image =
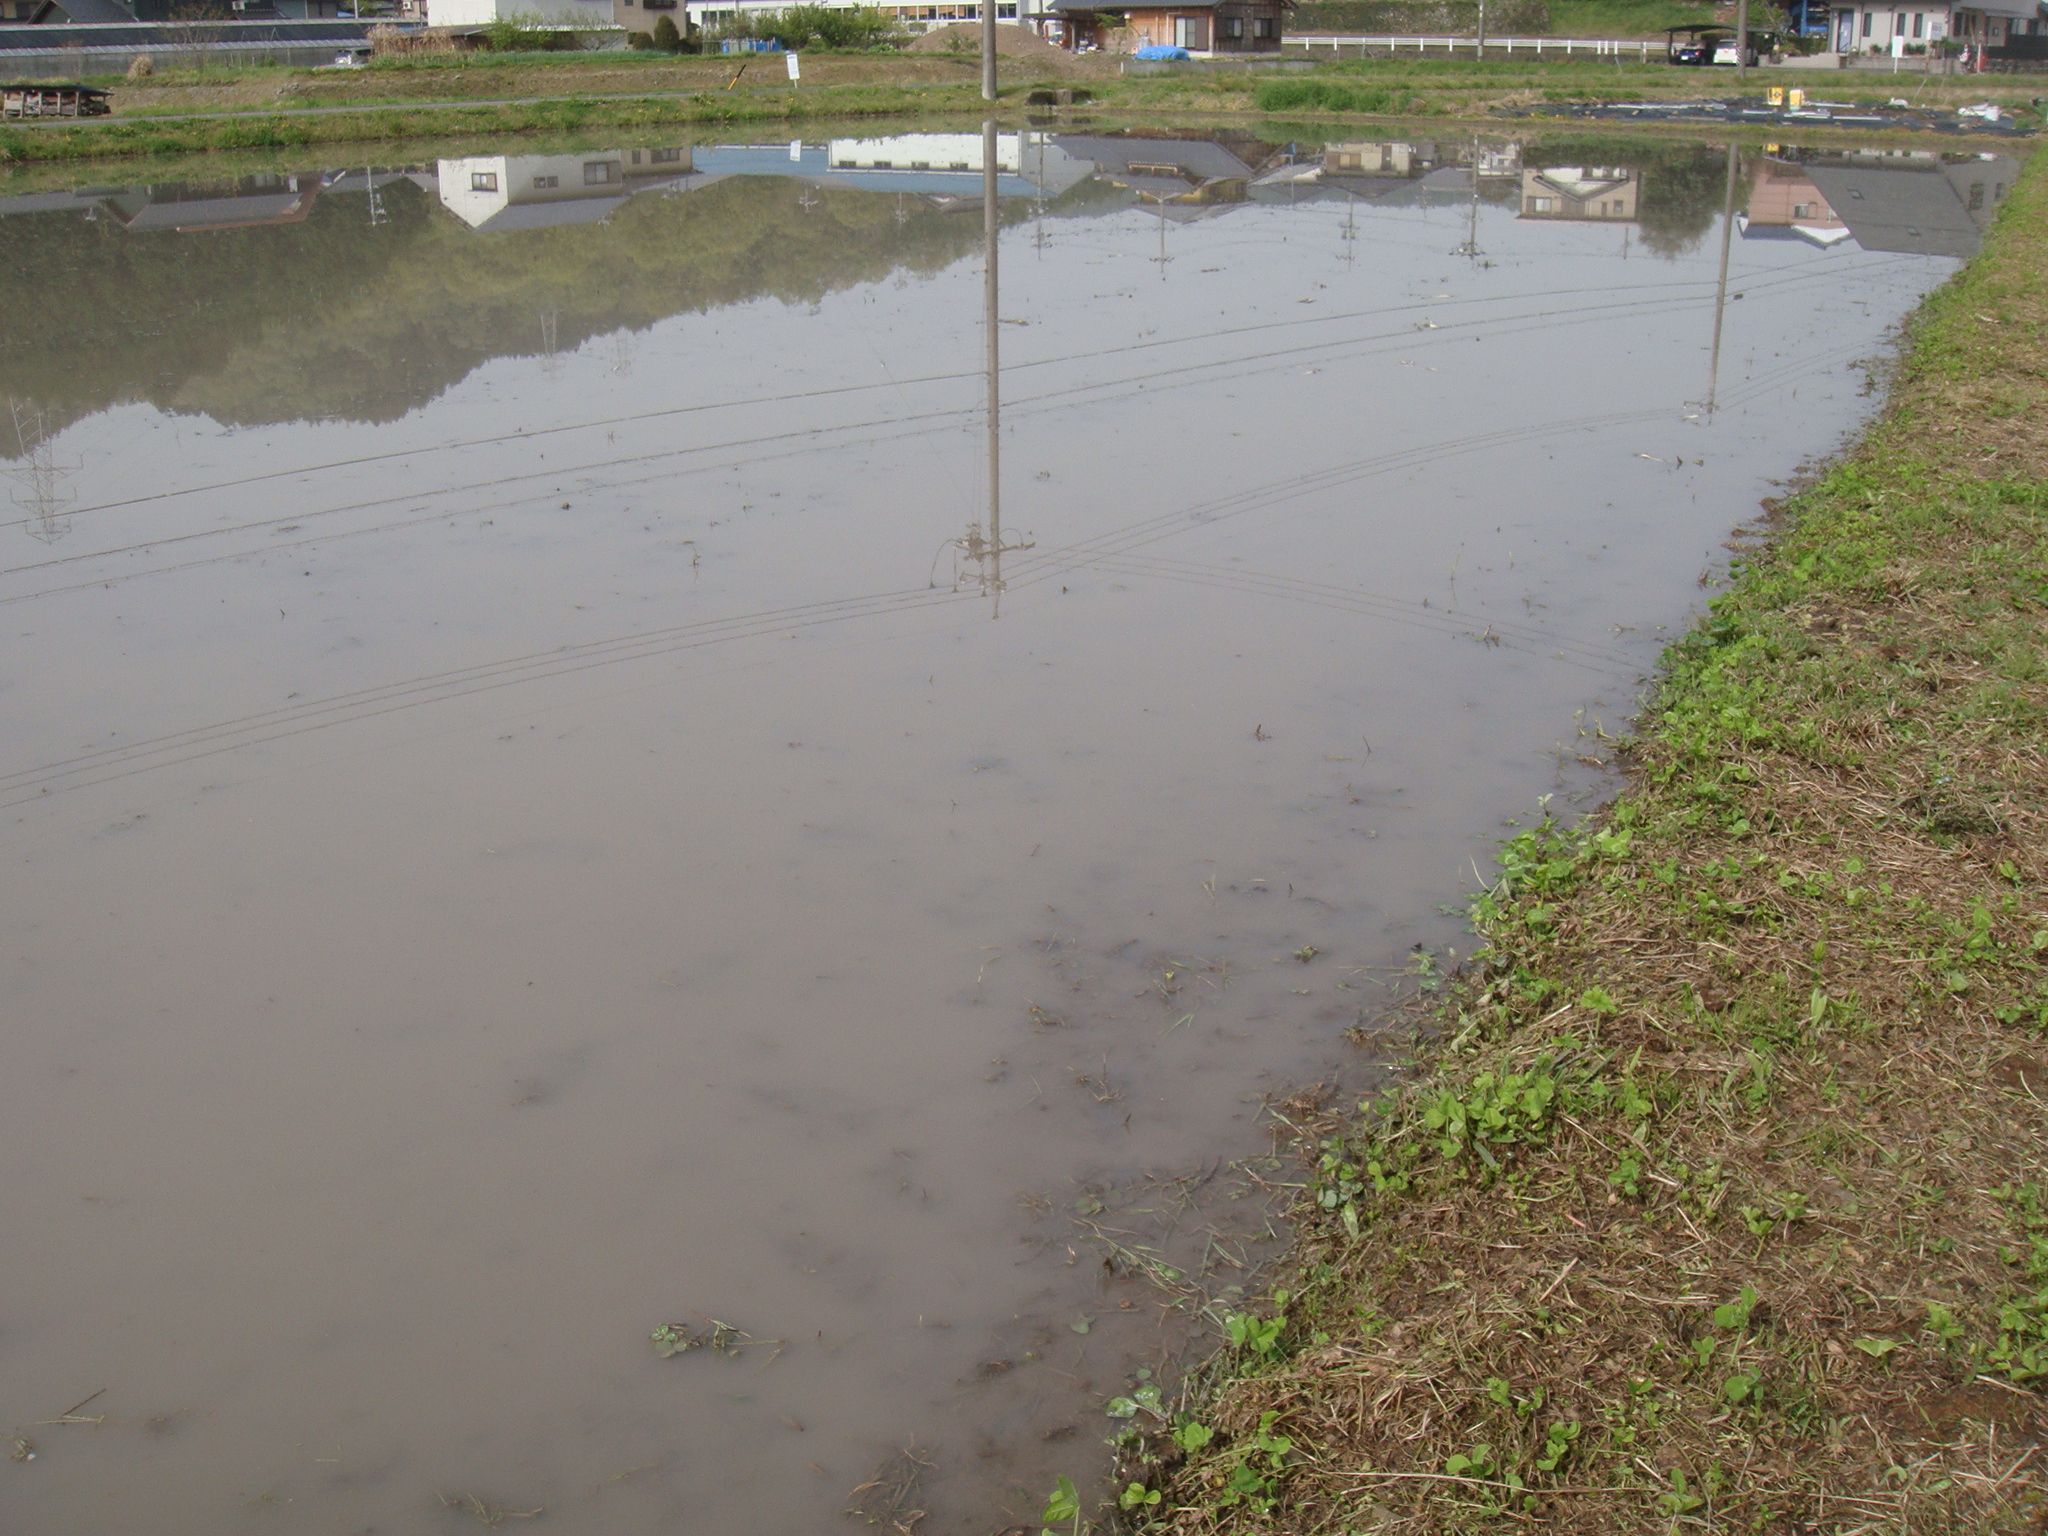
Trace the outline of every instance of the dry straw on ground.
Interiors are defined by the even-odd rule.
[[[2018,1536],[2048,1523],[2048,933],[2048,210],[2048,166],[2034,165],[2009,199],[1984,255],[1922,309],[1885,414],[1857,451],[1769,517],[1710,617],[1674,651],[1619,802],[1585,828],[1537,828],[1506,848],[1502,884],[1478,911],[1490,952],[1450,993],[1408,1086],[1351,1123],[1327,1127],[1278,1337],[1237,1347],[1219,1379],[1126,1437],[1128,1479],[1164,1494],[1139,1525],[1180,1532],[1726,1531]]]

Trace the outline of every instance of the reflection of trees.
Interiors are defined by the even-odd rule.
[[[1615,135],[1544,135],[1524,151],[1529,163],[1618,165],[1639,171],[1642,179],[1636,227],[1642,244],[1654,253],[1672,259],[1696,247],[1721,213],[1724,192],[1725,150],[1697,144],[1655,142]],[[1738,211],[1745,205],[1746,189],[1738,189]]]
[[[189,234],[133,234],[112,218],[85,219],[70,211],[15,215],[0,222],[8,251],[19,258],[9,282],[0,286],[0,392],[38,402],[52,426],[112,405],[141,400],[171,409],[195,382],[222,377],[268,333],[286,329],[320,332],[326,317],[366,302],[402,253],[418,244],[433,202],[407,183],[383,190],[392,221],[373,229],[352,199],[316,200],[305,221]],[[404,370],[404,359],[381,359],[369,368],[337,337],[322,360],[327,373],[316,385],[330,398],[367,393],[380,369]],[[261,420],[287,419],[298,414],[306,383],[269,379],[262,386],[281,394]]]
[[[372,227],[357,196],[322,196],[303,223],[139,238],[110,222],[60,213],[17,215],[4,221],[17,280],[0,287],[0,392],[38,401],[56,422],[131,400],[240,425],[299,419],[393,420],[427,402],[493,357],[541,352],[536,314],[553,315],[553,345],[570,352],[591,338],[765,296],[800,303],[901,270],[932,272],[974,251],[981,233],[974,219],[914,201],[900,221],[894,197],[778,179],[736,179],[680,197],[637,197],[603,223],[478,236],[440,209],[432,195],[401,179],[379,189],[387,221]]]

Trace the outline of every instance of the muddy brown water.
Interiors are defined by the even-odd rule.
[[[1743,156],[1720,279],[1727,157],[1712,146],[1482,142],[1331,145],[1042,129],[1000,139],[1001,524],[989,527],[980,135],[894,136],[874,127],[822,144],[661,144],[3,196],[4,554],[5,1070],[0,1075],[0,1411],[22,1443],[0,1474],[7,1530],[76,1533],[444,1532],[496,1521],[570,1533],[824,1532],[864,1517],[959,1533],[1030,1522],[1056,1475],[1101,1476],[1104,1401],[1142,1363],[1194,1341],[1272,1245],[1269,1101],[1307,1083],[1367,1080],[1346,1029],[1374,1025],[1419,962],[1466,945],[1457,911],[1508,820],[1589,792],[1665,641],[1698,610],[1759,498],[1862,421],[1891,326],[1964,255],[2011,164],[1956,156]],[[757,1342],[658,1359],[649,1330],[717,1319]]]

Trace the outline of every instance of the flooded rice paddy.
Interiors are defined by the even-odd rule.
[[[1592,789],[1660,651],[1725,569],[1730,530],[1869,412],[1868,370],[1898,319],[1970,251],[2013,166],[1978,156],[1743,151],[1621,138],[1346,143],[1052,127],[983,134],[893,136],[871,125],[827,141],[465,151],[412,165],[0,193],[10,273],[0,292],[5,889],[0,1408],[18,1443],[0,1485],[8,1529],[75,1533],[454,1532],[501,1519],[566,1533],[990,1532],[1031,1521],[1055,1475],[1100,1475],[1104,1396],[1195,1336],[1274,1245],[1273,1103],[1307,1084],[1367,1081],[1371,1033],[1404,987],[1466,943],[1456,911],[1508,820]],[[998,282],[984,273],[985,179],[993,180]]]

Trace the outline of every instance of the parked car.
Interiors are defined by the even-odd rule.
[[[1747,61],[1739,59],[1736,29],[1703,24],[1694,24],[1667,29],[1667,62],[1679,66],[1733,66],[1743,61],[1753,67],[1759,62],[1760,53],[1768,49],[1769,35],[1752,30],[1748,35]]]
[[[374,49],[368,45],[359,45],[345,48],[337,52],[330,67],[339,68],[360,68],[366,66],[374,55]]]

